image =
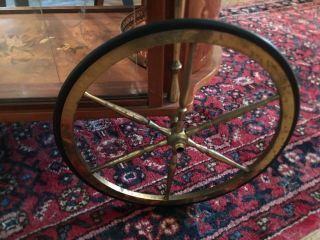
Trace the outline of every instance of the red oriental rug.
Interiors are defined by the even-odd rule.
[[[297,240],[320,227],[320,32],[320,4],[305,0],[285,0],[258,4],[225,9],[222,13],[222,20],[247,28],[271,40],[288,59],[299,80],[301,110],[298,124],[291,140],[283,152],[269,168],[249,183],[230,193],[209,201],[179,207],[147,207],[125,202],[101,195],[86,185],[71,172],[61,158],[55,144],[52,129],[52,124],[48,122],[36,122],[5,124],[0,122],[0,239],[187,239],[229,239],[233,240],[246,239],[286,239]],[[260,99],[269,94],[270,86],[263,88],[256,87],[254,80],[265,79],[254,63],[233,51],[225,50],[223,54],[223,64],[219,73],[208,86],[202,88],[196,95],[196,108],[202,114],[190,114],[189,119],[199,121],[203,118],[217,115],[226,110],[234,109],[251,98]],[[216,147],[222,152],[236,158],[244,154],[251,156],[262,150],[267,143],[273,128],[268,125],[271,119],[277,115],[277,110],[271,106],[265,111],[257,110],[208,134],[202,132],[196,137],[207,145]],[[131,145],[140,144],[147,140],[154,141],[159,137],[156,133],[123,119],[101,119],[89,121],[78,122],[79,146],[87,157],[93,159],[92,149],[101,149],[100,154],[112,154],[123,151],[121,142],[130,141]],[[127,187],[137,187],[159,192],[163,191],[161,174],[167,169],[159,163],[168,157],[168,150],[164,149],[151,156],[154,161],[148,161],[148,156],[144,156],[146,165],[140,168],[130,163],[123,164],[114,170],[112,174],[114,181]],[[223,181],[225,169],[217,175],[215,163],[190,149],[183,154],[178,167],[178,173],[175,179],[176,191],[203,175],[207,178],[217,178],[216,182]],[[151,174],[158,177],[150,189],[147,181]],[[219,96],[220,105],[206,100],[212,96]],[[194,172],[185,171],[191,163],[196,166]],[[248,140],[245,144],[241,143],[241,134]],[[229,87],[229,84],[237,85],[235,89]],[[237,130],[242,125],[242,131]],[[128,172],[132,173],[129,179]]]

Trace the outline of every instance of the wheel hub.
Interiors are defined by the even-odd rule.
[[[185,150],[187,143],[188,138],[184,130],[178,133],[173,133],[167,138],[169,145],[171,145],[173,149],[174,149],[178,152],[183,152]]]

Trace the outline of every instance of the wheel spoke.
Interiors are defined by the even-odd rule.
[[[146,146],[142,149],[136,150],[129,153],[106,163],[102,165],[95,167],[91,169],[91,172],[94,173],[101,170],[105,168],[109,168],[120,163],[123,163],[140,156],[144,154],[145,153],[150,152],[154,150],[167,144],[167,140],[163,140],[156,144]]]
[[[170,195],[172,185],[176,169],[177,161],[178,154],[177,153],[174,149],[173,151],[173,155],[171,161],[169,165],[169,168],[167,177],[167,181],[165,194],[164,196],[166,200],[168,200]]]
[[[279,99],[279,95],[273,95],[273,96],[253,104],[247,106],[241,107],[235,110],[221,115],[209,121],[204,123],[197,126],[188,128],[186,131],[187,136],[191,136],[202,130],[207,129],[217,124],[225,123],[226,122],[230,120],[240,116],[250,111],[267,104],[278,99]]]
[[[102,105],[127,118],[138,123],[143,124],[149,127],[159,131],[164,134],[164,135],[169,136],[171,133],[170,129],[162,127],[158,125],[154,122],[137,113],[110,102],[108,101],[95,96],[85,91],[84,96],[86,97],[97,103]]]
[[[197,143],[190,139],[188,139],[188,145],[189,145],[195,148],[201,152],[206,154],[215,159],[219,161],[227,164],[237,168],[244,171],[249,172],[249,169],[245,166],[242,165],[215,151]]]

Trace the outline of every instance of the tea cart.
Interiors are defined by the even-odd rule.
[[[133,202],[154,205],[172,205],[203,201],[229,192],[241,186],[259,174],[276,158],[288,141],[296,123],[298,114],[298,90],[294,74],[286,60],[270,42],[253,33],[238,27],[217,21],[220,8],[220,1],[170,0],[155,1],[145,0],[138,6],[107,7],[102,5],[104,1],[94,1],[97,6],[63,7],[24,7],[17,9],[0,9],[1,49],[0,71],[2,75],[0,82],[0,121],[21,121],[53,119],[56,142],[63,157],[77,175],[96,190],[114,197]],[[246,55],[258,63],[268,72],[276,89],[275,94],[225,112],[199,123],[186,126],[185,121],[186,116],[195,110],[193,106],[195,92],[208,83],[218,71],[222,60],[222,48],[228,48]],[[237,161],[193,139],[196,134],[239,117],[275,101],[280,112],[277,127],[268,147],[252,162],[243,162]],[[74,123],[79,119],[107,118],[123,117],[157,131],[164,136],[162,140],[139,147],[123,154],[92,165],[78,149]],[[105,176],[106,170],[131,161],[165,146],[170,148],[171,153],[166,161],[165,189],[159,194],[141,191],[119,185]],[[216,184],[206,184],[178,193],[173,190],[174,180],[179,158],[189,146],[215,161],[228,166],[235,173],[229,178]],[[164,126],[150,120],[149,116],[168,116],[171,123]]]

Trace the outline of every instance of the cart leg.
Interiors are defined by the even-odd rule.
[[[6,0],[0,0],[0,7],[6,7]]]
[[[27,0],[15,0],[15,4],[17,7],[22,6],[29,6],[29,1]]]
[[[133,0],[122,0],[124,6],[133,6],[134,4]]]

